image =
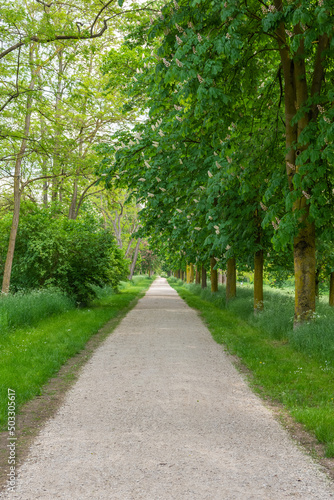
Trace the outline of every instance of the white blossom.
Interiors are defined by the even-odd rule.
[[[139,181],[144,182],[147,180],[144,178],[139,178]]]
[[[176,62],[178,66],[179,67],[183,67],[183,63],[177,59],[176,58]]]
[[[159,189],[163,192],[167,191],[166,190],[165,188],[159,187]]]
[[[152,141],[152,145],[155,147],[158,147],[159,146],[159,142],[155,141]]]
[[[178,213],[182,213],[182,210],[177,208],[176,210]]]
[[[145,159],[144,162],[147,168],[150,168],[150,165],[149,164]]]
[[[302,192],[304,196],[306,199],[310,199],[311,197],[311,195],[310,195],[306,192],[303,190]]]
[[[161,182],[161,179],[158,177],[156,177],[157,182]]]
[[[201,229],[201,227],[195,227],[194,229],[198,231],[202,230]]]
[[[208,175],[211,179],[213,176],[213,174],[209,171],[208,170]]]
[[[218,162],[217,160],[216,162],[215,162],[218,169],[222,168],[222,167]]]
[[[192,200],[196,203],[199,203],[199,200],[196,199]]]
[[[154,197],[154,194],[150,193],[148,193],[147,196],[150,197]]]
[[[162,137],[164,137],[165,134],[164,134],[162,130],[159,130],[158,134]]]
[[[182,42],[181,38],[177,35],[175,35],[177,43],[179,44],[177,45],[181,45],[182,43]]]
[[[202,40],[202,35],[201,37],[200,33],[198,33],[197,36],[199,42],[203,41]]]
[[[204,79],[198,74],[197,73],[197,77],[198,79],[200,84],[204,82]]]
[[[181,164],[183,164],[183,162],[181,158],[179,160],[180,165]]]
[[[164,57],[163,59],[162,59],[165,66],[168,67],[171,65]]]

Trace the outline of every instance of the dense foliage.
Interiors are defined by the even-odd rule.
[[[224,2],[195,1],[191,2],[167,2],[155,20],[148,24],[144,18],[141,28],[128,37],[125,51],[143,44],[147,49],[128,89],[130,101],[135,108],[146,95],[145,107],[149,109],[149,121],[114,135],[114,142],[100,147],[107,182],[119,177],[119,183],[130,185],[139,200],[146,200],[142,215],[144,230],[150,234],[157,247],[163,247],[165,253],[174,255],[174,269],[184,267],[186,262],[205,262],[213,254],[223,269],[230,258],[238,258],[238,264],[251,266],[255,254],[262,263],[266,255],[270,262],[285,261],[288,269],[295,264],[296,294],[295,322],[306,319],[315,311],[315,279],[326,259],[328,272],[333,272],[333,251],[323,252],[327,243],[333,240],[333,214],[334,162],[333,53],[332,6],[330,1],[276,1],[267,5],[257,1],[228,0]]]
[[[63,216],[53,216],[49,210],[34,207],[23,214],[17,238],[15,258],[12,271],[11,288],[12,292],[50,287],[57,287],[79,302],[85,302],[95,296],[94,288],[90,285],[100,286],[109,285],[116,287],[121,279],[126,277],[128,270],[127,263],[124,259],[122,251],[118,248],[111,232],[102,228],[99,220],[88,214],[72,221]],[[0,250],[0,271],[3,271],[7,239],[2,238]],[[4,236],[9,234],[5,227],[8,223],[9,217],[1,220],[1,232]]]

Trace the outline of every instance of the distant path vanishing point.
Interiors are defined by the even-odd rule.
[[[296,446],[258,397],[254,395],[202,322],[195,311],[188,307],[162,277],[154,282],[145,296],[98,349],[84,368],[55,417],[48,421],[33,444],[28,458],[21,468],[15,493],[1,495],[2,499],[41,500],[65,499],[72,500],[241,500],[282,499],[325,500],[334,498],[333,486],[317,464]]]

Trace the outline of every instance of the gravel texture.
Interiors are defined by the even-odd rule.
[[[334,498],[334,487],[316,463],[296,446],[256,395],[252,393],[219,345],[215,343],[195,311],[189,308],[163,278],[159,278],[112,334],[98,349],[84,368],[77,382],[68,393],[64,404],[53,419],[49,420],[32,446],[29,457],[20,470],[15,493],[3,493],[0,497],[27,500],[60,499],[83,500],[170,500],[248,500],[296,498],[306,500]]]

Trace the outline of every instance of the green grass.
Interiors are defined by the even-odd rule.
[[[239,297],[230,302],[226,309],[223,289],[217,294],[213,294],[208,290],[201,291],[199,286],[175,284],[172,279],[171,284],[191,307],[199,310],[216,342],[224,345],[229,352],[238,356],[242,362],[252,373],[251,384],[263,397],[268,397],[284,405],[296,420],[301,423],[325,445],[326,457],[334,457],[334,399],[333,383],[334,373],[333,328],[329,326],[331,317],[333,322],[333,311],[324,304],[320,304],[320,316],[313,323],[292,331],[293,299],[287,294],[276,291],[267,291],[266,311],[254,318],[251,287],[238,290]]]
[[[73,301],[60,291],[56,289],[49,289],[24,293],[18,293],[14,295],[4,295],[0,296],[0,336],[16,328],[35,324],[42,319],[67,311],[75,307]]]
[[[42,386],[54,375],[66,361],[84,348],[87,341],[109,320],[118,316],[129,307],[130,303],[148,288],[152,280],[145,277],[135,277],[131,282],[121,284],[119,293],[114,293],[110,290],[111,294],[101,291],[101,298],[95,301],[90,307],[83,309],[71,309],[53,316],[44,318],[32,325],[9,330],[0,336],[0,428],[5,429],[7,418],[7,394],[8,388],[14,389],[16,393],[16,404],[18,409],[27,401],[40,394]]]

